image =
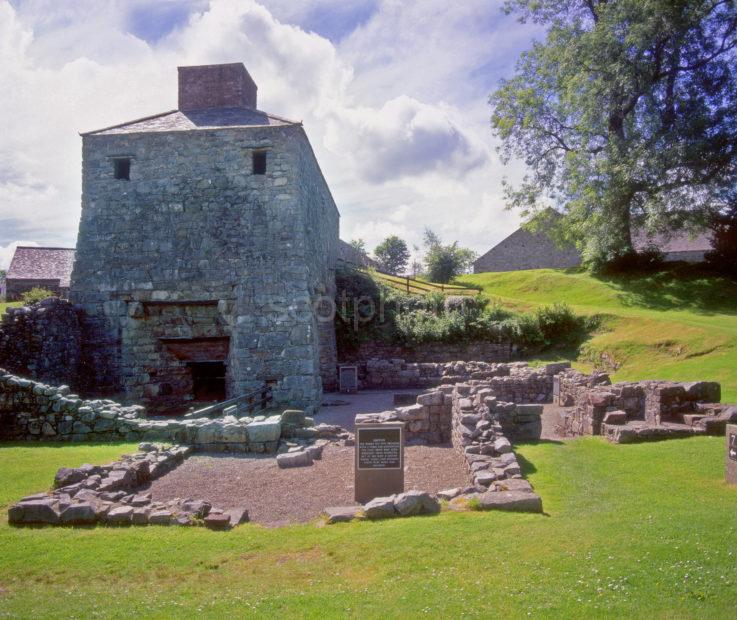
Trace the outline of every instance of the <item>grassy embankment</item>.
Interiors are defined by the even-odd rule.
[[[636,380],[650,378],[681,380],[709,379],[721,382],[724,401],[737,402],[737,284],[727,279],[701,274],[689,268],[678,267],[650,275],[597,278],[585,273],[570,273],[559,270],[538,270],[470,275],[460,279],[463,284],[481,286],[485,294],[507,306],[522,309],[563,301],[580,313],[605,315],[602,327],[574,355],[580,368],[591,369],[594,365],[613,372],[614,380]]]

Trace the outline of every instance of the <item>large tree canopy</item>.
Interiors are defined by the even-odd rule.
[[[511,0],[506,9],[547,26],[546,40],[520,56],[514,78],[504,81],[491,97],[493,130],[502,140],[500,151],[504,163],[517,156],[527,164],[527,173],[518,185],[506,187],[508,204],[530,216],[552,205],[565,215],[557,232],[580,247],[587,262],[607,261],[632,251],[631,226],[642,227],[650,231],[688,227],[706,223],[714,210],[722,209],[737,180],[737,9],[733,0]]]

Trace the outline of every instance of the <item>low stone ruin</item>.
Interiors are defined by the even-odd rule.
[[[228,415],[213,419],[205,417],[186,419],[146,419],[144,407],[137,406],[123,406],[111,400],[83,400],[66,386],[55,387],[13,375],[0,368],[0,440],[43,441],[158,441],[189,445],[197,450],[223,452],[276,452],[282,435],[304,439],[331,437],[339,430],[329,425],[317,425],[301,411],[265,412],[261,415]]]
[[[141,488],[181,464],[192,451],[191,447],[181,446],[167,447],[141,443],[138,453],[124,456],[121,460],[107,465],[83,465],[77,468],[62,468],[56,474],[53,491],[25,497],[8,510],[8,522],[15,525],[39,524],[58,525],[91,525],[97,523],[113,525],[203,525],[211,529],[227,529],[248,521],[248,512],[244,509],[222,510],[201,499],[182,499],[165,502],[153,502],[150,493],[140,492]]]
[[[448,439],[444,429],[449,429],[453,447],[464,457],[469,477],[469,486],[441,491],[437,496],[416,490],[387,497],[375,498],[363,506],[348,506],[330,507],[325,510],[326,523],[346,522],[356,518],[378,519],[439,512],[441,508],[439,500],[447,501],[450,509],[467,509],[472,506],[482,510],[492,509],[531,512],[542,512],[542,501],[524,477],[506,432],[517,439],[540,439],[542,405],[517,405],[498,400],[489,381],[473,381],[466,384],[443,386],[418,396],[416,404],[380,413],[356,415],[356,423],[375,424],[405,422],[406,443],[440,443]]]
[[[18,441],[134,441],[142,439],[142,434],[134,430],[133,424],[142,418],[143,408],[139,406],[126,407],[109,400],[84,400],[72,393],[68,386],[54,386],[13,375],[0,368],[0,439]]]
[[[690,436],[700,434],[723,435],[728,423],[737,421],[737,407],[720,404],[721,395],[720,384],[713,382],[695,382],[683,383],[660,381],[623,382],[612,385],[608,375],[601,373],[586,375],[573,371],[568,371],[556,377],[557,404],[568,408],[562,412],[557,431],[561,436],[602,435],[612,442],[624,443]]]
[[[409,363],[402,359],[368,359],[364,368],[359,366],[359,384],[362,389],[384,389],[417,388],[424,389],[444,385],[451,385],[473,380],[488,381],[492,383],[498,396],[508,402],[523,403],[548,402],[552,399],[553,384],[552,377],[570,366],[570,363],[557,363],[538,368],[529,367],[526,362],[494,363],[475,361],[458,361],[443,363]]]

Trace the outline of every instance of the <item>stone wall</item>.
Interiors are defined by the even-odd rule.
[[[510,362],[518,353],[516,346],[510,343],[477,342],[464,344],[431,343],[419,345],[415,347],[408,347],[373,341],[362,343],[355,352],[342,354],[342,362],[363,364],[373,359],[401,359],[411,363],[441,363],[461,361]]]
[[[522,403],[550,402],[553,397],[553,378],[560,372],[570,367],[569,363],[550,364],[539,368],[531,368],[524,362],[503,363],[469,362],[460,361],[444,363],[409,363],[402,359],[372,359],[363,364],[358,365],[360,389],[426,388],[444,384],[452,384],[473,380],[489,381],[498,397],[509,402]]]
[[[309,408],[320,402],[320,354],[328,360],[333,343],[318,331],[313,303],[322,295],[331,294],[338,233],[338,214],[301,125],[130,133],[86,134],[83,141],[83,207],[70,298],[85,310],[83,362],[95,370],[95,380],[84,387],[99,394],[123,393],[127,400],[165,408],[190,396],[191,364],[201,361],[223,362],[226,366],[228,395],[239,395],[268,382],[273,386],[275,402]],[[204,360],[197,358],[196,345],[204,338],[217,338],[226,343],[224,355]],[[123,155],[131,158],[130,181],[113,177],[111,157]],[[255,149],[267,151],[267,174],[251,174],[251,155]],[[172,339],[191,342],[189,354],[172,345]],[[206,322],[198,320],[204,306],[211,315]]]
[[[610,385],[611,381],[608,374],[601,372],[595,372],[589,375],[571,369],[565,372],[562,372],[555,377],[553,387],[553,402],[558,405],[565,407],[574,405],[579,394],[584,390],[597,386],[603,386]]]
[[[327,425],[316,425],[300,411],[269,410],[253,414],[241,415],[234,406],[223,417],[212,419],[205,417],[185,419],[146,419],[144,408],[140,406],[123,406],[111,400],[83,400],[66,386],[57,387],[19,377],[0,368],[0,440],[24,441],[161,441],[185,444],[197,450],[224,452],[275,452],[282,436],[316,439],[335,436],[341,429]]]
[[[79,312],[68,302],[55,298],[49,298],[29,307],[9,308],[0,321],[0,365],[20,374],[45,382],[72,385],[77,381],[80,363],[80,351],[81,335]]]
[[[536,440],[540,438],[542,428],[541,423],[542,405],[534,404],[520,404],[504,401],[496,391],[497,384],[492,380],[473,380],[467,383],[448,384],[437,387],[417,396],[414,404],[396,407],[392,410],[378,414],[360,414],[356,421],[372,422],[377,421],[400,421],[405,423],[405,436],[408,443],[440,444],[450,441],[458,424],[458,398],[471,398],[470,404],[464,403],[462,408],[484,409],[482,413],[489,413],[506,437],[517,441]]]
[[[0,440],[48,441],[138,441],[143,434],[134,429],[134,423],[142,416],[143,408],[139,406],[124,407],[112,401],[104,400],[87,401],[72,393],[68,385],[56,387],[16,376],[0,368]]]
[[[102,466],[86,464],[79,467],[59,469],[54,480],[54,489],[49,493],[41,493],[23,498],[8,510],[8,522],[14,525],[91,525],[97,523],[119,526],[128,525],[167,525],[194,526],[203,525],[211,529],[228,529],[248,521],[248,511],[242,508],[227,511],[213,507],[208,501],[188,498],[161,502],[153,502],[151,493],[144,490],[149,483],[180,465],[193,450],[186,446],[159,446],[142,442],[137,453],[123,456],[120,460]]]
[[[559,388],[558,403],[569,408],[563,411],[557,433],[564,436],[603,435],[614,441],[622,442],[691,435],[700,433],[721,434],[729,421],[737,417],[737,408],[719,404],[721,393],[719,384],[714,382],[699,382],[681,383],[662,381],[623,382],[611,385],[607,376],[601,373],[589,376],[573,371],[569,371],[555,378]]]
[[[493,395],[493,390],[483,382],[474,382],[469,384],[460,384],[455,386],[453,392],[453,444],[463,455],[466,460],[471,479],[477,487],[487,488],[501,481],[521,478],[521,469],[512,450],[512,446],[509,439],[515,436],[521,439],[539,439],[541,430],[540,414],[543,408],[537,405],[535,411],[523,409],[530,405],[517,405],[500,401]],[[515,428],[515,420],[519,420],[520,424],[519,428]],[[528,484],[525,490],[532,490]],[[518,416],[517,409],[521,409]]]

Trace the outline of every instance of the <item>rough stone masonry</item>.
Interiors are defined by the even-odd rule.
[[[121,394],[127,400],[162,409],[190,400],[216,400],[241,394],[267,383],[272,385],[275,402],[309,409],[320,402],[322,385],[335,381],[335,339],[332,320],[319,322],[316,308],[322,295],[333,296],[339,215],[301,123],[288,121],[256,109],[257,87],[243,65],[235,64],[179,68],[179,110],[83,134],[83,195],[77,254],[70,290],[70,300],[82,309],[83,348],[81,362],[89,382],[80,389],[89,394]]]

